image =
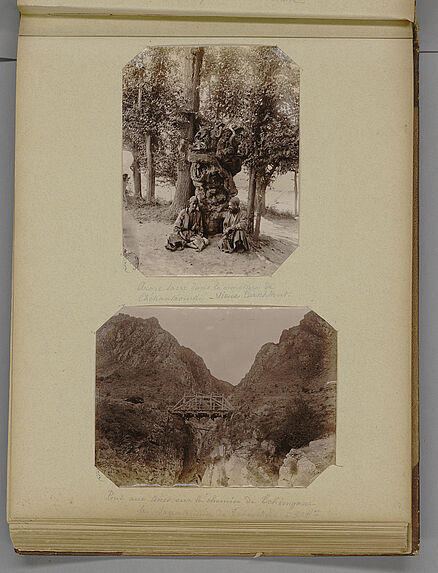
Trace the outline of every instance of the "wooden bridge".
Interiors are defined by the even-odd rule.
[[[229,415],[233,412],[233,408],[228,400],[223,395],[213,394],[206,395],[196,394],[185,395],[170,411],[173,413],[182,415],[186,418],[197,417],[197,418],[208,417],[212,418],[221,417],[225,417]]]

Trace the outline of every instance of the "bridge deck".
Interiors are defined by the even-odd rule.
[[[229,414],[233,411],[233,408],[228,400],[223,395],[211,394],[207,395],[195,394],[190,395],[184,395],[182,399],[170,410],[174,413],[181,414],[187,416],[225,416]]]

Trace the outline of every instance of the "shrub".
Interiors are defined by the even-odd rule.
[[[290,401],[286,407],[284,415],[280,418],[271,416],[263,420],[261,424],[261,431],[266,437],[274,442],[278,454],[283,455],[287,454],[290,450],[300,448],[319,438],[324,434],[325,426],[325,409],[321,408],[317,411],[313,406],[300,395],[296,400]]]

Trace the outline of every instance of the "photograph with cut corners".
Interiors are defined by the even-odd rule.
[[[96,335],[96,391],[95,466],[117,486],[170,486],[183,485],[219,487],[229,486],[306,487],[328,467],[335,464],[337,349],[337,332],[328,322],[307,307],[224,307],[220,308],[188,307],[139,307],[125,307],[101,326]]]
[[[300,70],[288,55],[275,46],[220,46],[176,47],[156,46],[146,48],[125,65],[122,72],[122,137],[123,253],[127,260],[145,276],[220,275],[250,276],[271,275],[298,248],[299,200],[299,120]]]

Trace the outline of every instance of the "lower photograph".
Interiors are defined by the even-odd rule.
[[[122,487],[161,486],[228,487],[307,487],[327,468],[336,462],[336,416],[337,332],[327,321],[307,307],[181,307],[137,306],[123,308],[104,323],[96,332],[96,387],[95,464],[97,469],[116,485]]]

